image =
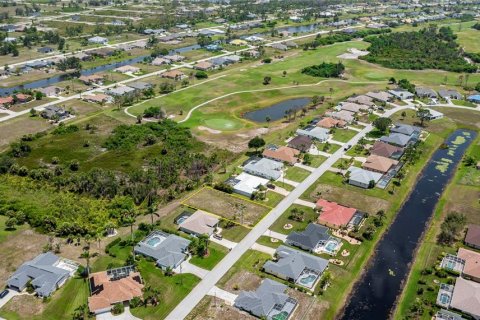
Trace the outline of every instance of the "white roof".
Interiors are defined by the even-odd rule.
[[[252,194],[261,185],[266,185],[269,181],[267,179],[251,175],[247,173],[243,172],[234,179],[239,181],[233,188],[238,191],[244,193]]]
[[[442,117],[444,114],[440,112],[433,109],[427,108],[427,109],[430,113],[433,118]]]
[[[324,128],[318,127],[316,127],[310,130],[297,129],[296,133],[300,135],[304,135],[318,140],[323,141],[328,140],[329,136],[329,130]]]

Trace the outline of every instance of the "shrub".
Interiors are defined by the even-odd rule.
[[[124,311],[124,307],[123,303],[117,303],[113,306],[112,310],[112,314],[114,315],[118,315],[123,313]]]
[[[195,77],[198,79],[204,79],[208,78],[208,74],[204,71],[198,71],[195,73]]]

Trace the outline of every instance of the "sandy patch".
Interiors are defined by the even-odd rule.
[[[250,320],[254,320],[258,318],[241,311],[235,307],[227,305],[220,298],[214,299],[216,298],[209,296],[205,296],[196,307],[192,313],[187,316],[187,320]]]
[[[347,52],[336,57],[343,59],[358,59],[358,57],[367,55],[369,52],[356,49],[357,48],[351,48],[347,50]]]
[[[199,130],[206,131],[213,134],[218,134],[222,133],[222,131],[213,129],[203,126],[198,126],[198,128]]]
[[[228,281],[225,285],[223,289],[227,291],[231,292],[235,294],[239,294],[242,290],[249,291],[256,290],[260,284],[262,280],[258,275],[245,271],[241,271],[234,274]]]

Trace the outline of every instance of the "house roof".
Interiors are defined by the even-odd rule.
[[[213,67],[213,64],[211,62],[207,61],[200,61],[202,62],[198,62],[194,67],[198,69],[208,69]]]
[[[307,248],[311,250],[315,249],[319,242],[328,240],[331,237],[328,231],[328,228],[314,223],[309,223],[305,230],[301,231],[295,231],[290,233],[287,238],[287,242],[294,244],[299,245],[304,248]]]
[[[305,135],[317,140],[322,141],[328,140],[329,136],[329,130],[319,127],[315,127],[310,130],[298,129],[297,128],[296,133],[299,135]]]
[[[442,89],[438,91],[438,92],[441,97],[445,98],[462,99],[463,97],[458,91],[451,89],[446,89],[448,90]]]
[[[14,100],[12,96],[9,96],[5,97],[0,97],[0,105],[5,104],[9,104],[13,103]]]
[[[368,110],[370,106],[358,104],[353,102],[341,102],[339,106],[340,110],[344,110],[356,113],[360,112],[362,110]]]
[[[414,134],[418,134],[421,132],[421,128],[414,126],[406,124],[396,123],[394,126],[390,131],[394,133],[399,133],[410,136]]]
[[[338,126],[338,127],[342,127],[346,125],[346,122],[342,120],[336,119],[334,119],[330,117],[324,117],[316,124],[318,127],[327,128],[327,129],[332,128]]]
[[[342,111],[334,112],[327,112],[326,115],[337,119],[343,120],[347,122],[352,122],[354,119],[354,113],[351,112],[346,110],[340,110]]]
[[[68,270],[57,267],[57,263],[60,259],[59,257],[50,252],[47,252],[39,255],[33,259],[22,264],[16,271],[7,281],[8,286],[12,286],[21,289],[23,289],[30,280],[35,289],[35,292],[42,296],[48,296],[56,290],[57,284],[64,279],[69,277],[69,272]]]
[[[415,91],[418,96],[424,96],[433,97],[437,97],[437,93],[432,89],[424,87],[416,87]]]
[[[319,199],[316,204],[316,208],[321,208],[321,212],[318,218],[318,223],[323,224],[338,226],[346,225],[350,222],[354,215],[357,211],[357,209],[343,206],[335,202],[331,202],[323,199]]]
[[[235,191],[250,195],[257,190],[260,185],[266,185],[270,180],[252,175],[251,175],[243,171],[241,174],[235,177],[228,179],[227,182],[232,185]]]
[[[109,96],[108,96],[104,94],[98,93],[100,94],[88,95],[83,97],[84,100],[92,101],[97,102],[101,102],[105,101],[109,99]]]
[[[315,256],[305,252],[282,245],[277,248],[276,253],[277,261],[267,261],[263,267],[266,272],[284,276],[285,278],[297,280],[304,270],[307,269],[315,271],[321,274],[328,267],[328,260]]]
[[[363,168],[368,170],[379,171],[385,173],[386,173],[394,166],[398,164],[398,161],[392,159],[377,155],[371,154],[362,165]]]
[[[372,147],[369,151],[371,154],[389,158],[396,155],[401,155],[403,152],[403,148],[391,145],[387,143],[380,141],[376,141]]]
[[[475,282],[464,279],[461,277],[457,277],[451,301],[450,306],[463,312],[467,313],[476,317],[480,317],[480,283]]]
[[[182,71],[178,70],[172,70],[162,73],[162,77],[173,78],[175,78],[180,77],[185,75]]]
[[[410,142],[411,138],[412,137],[403,134],[397,133],[390,133],[389,136],[382,136],[380,139],[380,141],[387,143],[396,145],[401,146],[405,146]]]
[[[480,225],[476,225],[472,224],[468,226],[468,230],[465,238],[465,242],[468,244],[476,246],[480,246]]]
[[[190,216],[182,223],[181,223],[180,227],[185,230],[190,231],[196,234],[205,234],[210,235],[213,233],[216,226],[219,222],[218,218],[203,211],[198,210]]]
[[[297,157],[300,153],[300,151],[286,146],[281,146],[281,147],[274,149],[270,149],[268,148],[263,151],[263,156],[268,158],[272,158],[279,161],[284,162],[289,162],[287,163],[293,164],[297,162],[298,161],[298,157]]]
[[[373,99],[371,97],[364,95],[359,95],[357,96],[353,96],[347,99],[347,101],[351,102],[355,102],[361,104],[372,106],[374,105]]]
[[[139,90],[145,90],[151,88],[152,88],[152,84],[146,82],[136,81],[138,82],[133,82],[128,84],[129,87]]]
[[[465,262],[463,270],[463,274],[475,278],[480,279],[480,253],[475,252],[467,249],[461,248],[460,248],[457,253],[457,257],[463,259]]]
[[[112,88],[108,89],[106,92],[107,94],[116,96],[120,96],[131,93],[135,91],[135,89],[128,86],[118,86],[120,87]]]
[[[56,94],[62,91],[63,89],[59,87],[53,86],[50,86],[46,87],[37,89],[37,91],[42,93],[43,94],[48,95],[52,94]]]
[[[312,146],[313,142],[311,138],[307,136],[300,135],[295,137],[288,142],[288,146],[289,146],[298,150],[303,151],[307,151]]]
[[[116,303],[132,300],[135,297],[142,297],[143,293],[142,290],[144,286],[139,272],[129,272],[129,274],[119,279],[114,278],[109,275],[107,271],[102,271],[104,272],[93,273],[90,277],[92,295],[88,299],[89,308],[91,312],[99,311],[110,307]]]
[[[154,231],[142,241],[137,244],[134,248],[135,252],[154,258],[158,265],[166,267],[173,267],[185,259],[185,252],[189,245],[190,241],[179,236],[158,231]],[[158,238],[159,242],[150,242],[154,238]]]
[[[124,65],[126,66],[122,66],[115,69],[114,71],[123,73],[130,72],[136,72],[140,70],[140,68],[130,65]]]
[[[376,183],[379,181],[383,174],[379,173],[370,171],[360,168],[352,166],[348,169],[348,172],[350,172],[349,181],[352,181],[368,185],[370,181],[374,181]]]
[[[245,166],[244,169],[247,172],[251,174],[258,175],[274,180],[279,179],[282,173],[281,170],[283,167],[283,163],[265,158],[260,159],[252,161]]]
[[[242,291],[235,300],[235,305],[236,307],[249,312],[254,315],[260,318],[260,317],[267,316],[276,304],[283,305],[287,300],[290,297],[284,293],[287,288],[287,286],[278,282],[268,279],[264,279],[259,287],[254,291]]]
[[[392,95],[390,93],[383,91],[379,91],[381,92],[370,92],[366,93],[366,96],[368,96],[376,100],[387,102],[388,100],[392,98]]]

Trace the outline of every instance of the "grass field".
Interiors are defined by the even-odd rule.
[[[204,269],[212,270],[218,262],[223,259],[228,252],[228,249],[218,244],[213,242],[209,242],[209,255],[206,257],[202,257],[194,256],[188,261],[192,264]]]
[[[265,215],[270,211],[270,208],[256,203],[244,200],[242,198],[209,188],[204,188],[189,198],[184,202],[186,205],[212,213],[219,216],[233,221],[237,223],[249,226],[253,226]]]
[[[293,166],[288,168],[285,173],[285,178],[292,181],[301,182],[307,178],[311,173],[310,171],[303,169],[302,168]]]
[[[284,234],[288,234],[293,231],[301,231],[305,229],[307,225],[311,222],[315,222],[319,215],[311,208],[296,204],[293,204],[274,222],[270,228],[270,230]],[[304,212],[304,221],[296,221],[289,218],[291,211],[295,208]],[[285,224],[291,224],[293,228],[289,229],[284,229]]]
[[[355,136],[355,135],[359,133],[353,130],[345,129],[336,129],[334,133],[333,134],[332,139],[336,141],[343,142],[347,142]]]

